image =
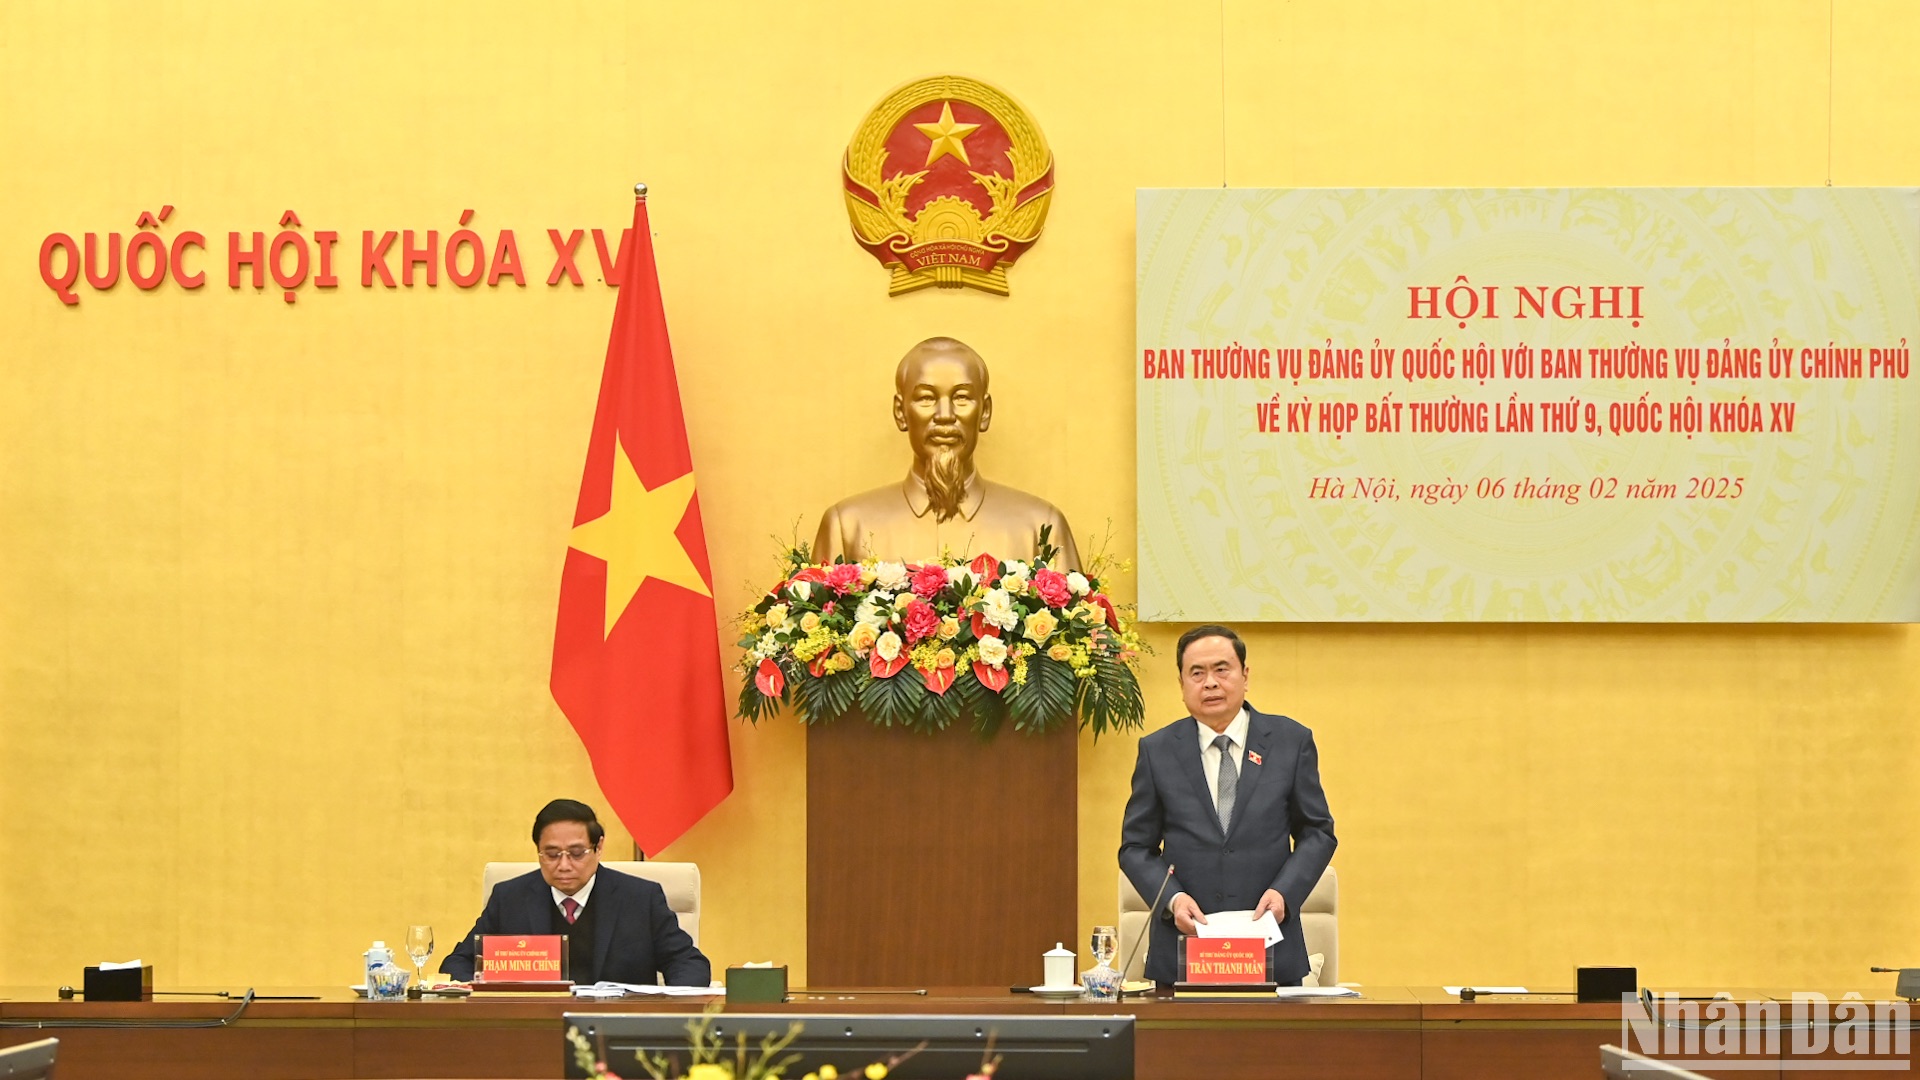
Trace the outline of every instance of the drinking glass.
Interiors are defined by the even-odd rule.
[[[416,969],[415,978],[416,984],[424,986],[424,965],[434,952],[434,935],[430,925],[410,925],[407,929],[404,941],[405,950],[413,962]]]
[[[1092,953],[1098,965],[1111,967],[1117,948],[1117,929],[1112,926],[1095,926],[1092,931],[1091,940]]]

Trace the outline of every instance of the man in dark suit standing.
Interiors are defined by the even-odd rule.
[[[1119,865],[1143,898],[1154,898],[1172,867],[1164,908],[1150,923],[1146,976],[1160,983],[1177,982],[1176,940],[1207,921],[1204,913],[1253,909],[1255,919],[1270,910],[1279,921],[1283,940],[1268,951],[1269,974],[1278,984],[1299,985],[1310,970],[1298,912],[1329,863],[1338,841],[1319,775],[1317,752],[1310,730],[1288,717],[1261,713],[1245,704],[1248,679],[1245,644],[1228,626],[1202,625],[1183,634],[1176,649],[1184,701],[1191,715],[1141,739],[1119,849]]]
[[[540,869],[497,885],[473,928],[442,962],[442,971],[455,980],[471,980],[475,967],[474,936],[484,934],[568,934],[569,978],[578,985],[604,981],[652,985],[660,975],[669,986],[709,986],[711,965],[680,926],[659,884],[598,865],[604,830],[591,806],[561,798],[548,803],[535,818],[532,832]]]

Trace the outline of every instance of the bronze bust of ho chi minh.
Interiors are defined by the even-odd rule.
[[[877,559],[915,561],[937,558],[945,552],[958,557],[989,553],[1000,559],[1031,559],[1036,552],[1042,527],[1050,527],[1050,541],[1059,549],[1055,569],[1078,569],[1078,551],[1064,515],[1043,498],[982,478],[973,461],[979,435],[991,424],[992,408],[986,363],[973,349],[953,338],[933,337],[914,345],[897,366],[893,413],[896,426],[907,434],[915,459],[904,480],[843,499],[825,511],[811,552],[816,561]]]

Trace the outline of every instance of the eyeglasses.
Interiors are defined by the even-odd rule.
[[[538,850],[538,857],[543,862],[555,864],[568,860],[578,863],[591,853],[597,852],[597,848],[579,847],[565,849],[544,848]]]

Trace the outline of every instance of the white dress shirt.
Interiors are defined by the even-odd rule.
[[[589,878],[571,897],[579,906],[582,911],[587,903],[597,877],[597,871],[594,877]],[[554,904],[564,912],[564,906],[563,901],[568,898],[567,894],[555,887],[550,886]]]
[[[1219,797],[1218,786],[1221,751],[1212,744],[1219,734],[1225,734],[1231,741],[1229,748],[1234,760],[1236,776],[1242,771],[1250,720],[1250,709],[1245,704],[1223,732],[1217,733],[1203,723],[1197,723],[1201,749],[1202,767],[1211,798],[1217,807]]]

